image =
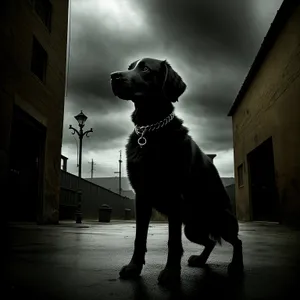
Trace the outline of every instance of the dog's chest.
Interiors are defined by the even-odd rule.
[[[170,192],[170,190],[175,191],[176,189],[180,189],[180,185],[182,182],[183,171],[184,165],[182,149],[180,147],[176,147],[176,144],[171,142],[167,143],[163,141],[151,142],[143,147],[142,148],[138,145],[136,140],[133,138],[129,140],[127,147],[127,167],[128,177],[133,188],[137,192],[150,194],[152,192],[157,194],[157,190]]]

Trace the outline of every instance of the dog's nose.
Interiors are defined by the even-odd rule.
[[[122,74],[119,72],[115,72],[111,73],[111,79],[114,80],[120,80],[122,78]]]

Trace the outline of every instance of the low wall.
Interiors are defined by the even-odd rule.
[[[135,201],[126,197],[121,196],[111,191],[79,177],[65,171],[61,170],[61,182],[60,205],[60,219],[69,218],[70,214],[72,215],[72,209],[74,213],[77,205],[77,191],[82,190],[82,201],[81,208],[82,206],[83,219],[98,219],[98,210],[102,204],[108,204],[112,209],[112,218],[117,219],[125,219],[125,209],[131,209],[131,218],[135,219]]]

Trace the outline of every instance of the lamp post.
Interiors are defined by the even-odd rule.
[[[72,134],[74,135],[76,132],[79,138],[79,156],[78,173],[78,177],[81,178],[82,158],[82,142],[83,138],[85,135],[89,138],[88,134],[94,131],[93,130],[92,128],[84,132],[83,128],[88,117],[83,114],[82,110],[79,114],[74,117],[78,122],[79,126],[79,131],[76,129],[71,125],[69,125],[69,129],[73,130]],[[82,223],[82,213],[81,209],[82,195],[82,191],[78,189],[77,196],[77,207],[75,215],[76,221],[76,223]]]
[[[84,132],[83,129],[83,128],[88,117],[81,111],[79,114],[74,117],[78,122],[79,126],[79,131],[76,129],[71,125],[69,125],[69,129],[73,130],[72,134],[74,135],[76,132],[79,138],[79,160],[78,173],[78,177],[81,178],[82,159],[82,141],[84,136],[89,137],[88,134],[94,131],[93,130],[91,127],[91,129]]]

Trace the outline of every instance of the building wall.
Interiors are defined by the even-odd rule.
[[[279,197],[281,216],[281,221],[289,223],[299,222],[300,216],[300,135],[300,33],[300,9],[299,6],[280,34],[273,48],[270,52],[233,117],[234,159],[235,167],[237,215],[240,220],[251,220],[251,213],[249,195],[247,154],[272,135],[273,141],[275,172],[276,181]],[[244,162],[244,186],[239,189],[237,167]]]
[[[24,110],[43,124],[47,129],[44,177],[44,189],[43,210],[39,216],[39,222],[58,222],[58,216],[60,180],[60,162],[65,90],[66,60],[68,21],[68,1],[52,0],[53,9],[50,33],[33,10],[29,0],[3,0],[4,9],[1,13],[0,35],[1,39],[0,54],[1,83],[0,96],[0,126],[4,129],[0,149],[1,165],[5,165],[7,171],[3,173],[3,180],[7,179],[8,171],[10,136],[13,108],[14,103],[18,105]],[[46,84],[42,83],[30,70],[31,66],[32,43],[33,33],[48,54],[48,61],[46,77]]]

